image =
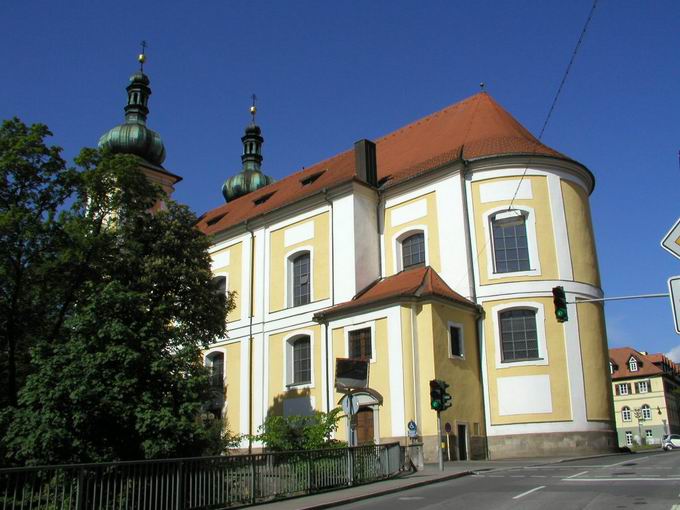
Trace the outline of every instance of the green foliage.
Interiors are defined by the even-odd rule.
[[[30,152],[18,159],[22,164],[16,173],[30,187],[41,184],[48,199],[19,202],[20,191],[18,184],[13,194],[16,212],[0,203],[0,223],[18,229],[17,239],[36,231],[36,256],[25,260],[25,272],[37,276],[17,282],[26,310],[2,307],[3,359],[8,358],[6,323],[11,320],[22,325],[20,341],[31,360],[25,361],[27,378],[18,393],[17,404],[7,408],[0,417],[0,433],[5,432],[0,445],[11,462],[32,464],[100,461],[197,455],[223,444],[223,429],[200,418],[204,404],[209,398],[209,375],[200,354],[212,340],[225,335],[226,314],[233,305],[232,296],[219,297],[214,294],[208,253],[209,240],[194,227],[197,218],[185,207],[164,199],[165,209],[154,214],[149,209],[162,195],[139,170],[137,158],[85,149],[76,160],[79,172],[63,170],[55,148],[36,151],[53,159],[55,178],[39,180],[42,170]],[[35,146],[49,133],[43,126],[27,128],[16,119],[0,135],[0,170],[16,163],[11,148],[28,144],[22,139],[33,136]],[[33,223],[24,228],[14,217],[33,214]],[[12,268],[11,259],[2,261],[4,274]],[[50,204],[45,210],[36,204]],[[17,184],[19,177],[8,177]]]
[[[342,442],[331,439],[332,433],[336,431],[342,410],[337,408],[327,413],[316,411],[311,416],[292,416],[286,417],[269,415],[259,429],[259,433],[254,439],[263,442],[268,449],[275,451],[312,450],[333,447],[340,447],[347,446]]]

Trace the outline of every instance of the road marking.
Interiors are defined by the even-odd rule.
[[[489,475],[490,478],[500,478],[504,477],[504,475]]]
[[[518,499],[523,497],[529,494],[539,490],[546,487],[547,486],[540,486],[535,488],[534,488],[518,495],[513,497],[513,499]]]
[[[579,473],[578,473],[565,478],[566,479],[570,479],[575,478],[584,474],[588,473],[588,471],[584,471]]]
[[[525,478],[525,476],[523,475],[510,475],[511,478]]]
[[[416,496],[407,496],[403,497],[400,497],[397,499],[406,501],[419,500],[425,499],[424,497]]]
[[[627,478],[622,477],[618,478],[594,478],[584,479],[586,478],[572,479],[566,478],[562,481],[583,482],[596,482],[627,481],[673,481],[675,482],[680,481],[680,477],[668,478],[639,477],[635,478]]]
[[[546,478],[546,476],[544,475],[532,475],[529,477],[534,478]]]
[[[628,459],[624,461],[608,465],[600,466],[603,467],[612,467],[624,464],[635,462],[635,463],[642,462],[646,460],[649,460],[650,456],[644,456],[646,457],[642,457],[633,459]]]

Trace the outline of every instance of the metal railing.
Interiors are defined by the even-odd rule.
[[[63,510],[118,510],[199,510],[244,505],[335,489],[391,477],[399,473],[404,461],[403,451],[398,442],[379,445],[323,450],[286,452],[228,456],[34,467],[0,469],[0,509]]]

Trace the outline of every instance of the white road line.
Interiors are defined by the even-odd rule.
[[[525,476],[523,475],[510,475],[511,478],[525,478]]]
[[[505,476],[503,475],[489,475],[490,478],[502,478]]]
[[[513,497],[513,499],[518,499],[523,497],[529,494],[539,490],[546,487],[547,486],[540,486],[535,488],[534,488],[518,495]]]
[[[584,474],[588,473],[587,469],[586,471],[581,472],[570,476],[565,478],[566,479],[570,479],[575,478]]]
[[[544,475],[532,475],[529,477],[534,478],[546,478],[546,476]]]
[[[632,462],[638,463],[647,460],[649,460],[650,456],[644,456],[646,457],[642,457],[633,459],[628,459],[624,461],[608,465],[600,466],[603,467],[612,467],[628,463],[634,463]]]
[[[675,482],[680,481],[680,477],[668,478],[658,478],[646,477],[628,478],[621,477],[619,478],[588,478],[570,479],[566,478],[562,481],[581,482],[610,482],[623,481],[627,482],[632,481],[671,481]]]

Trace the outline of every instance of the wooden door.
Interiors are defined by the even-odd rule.
[[[374,441],[374,421],[373,410],[369,407],[361,407],[356,416],[357,422],[357,426],[356,430],[357,436],[357,444],[360,445],[370,443]]]

